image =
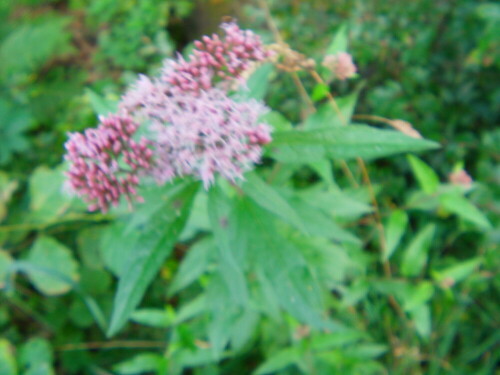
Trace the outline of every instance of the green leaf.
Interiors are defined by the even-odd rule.
[[[439,282],[445,281],[450,282],[454,284],[463,280],[471,274],[479,267],[483,260],[480,256],[479,257],[460,262],[459,263],[449,267],[441,270],[437,270],[433,272],[433,278]]]
[[[271,356],[255,370],[254,375],[262,375],[274,373],[287,367],[292,365],[296,365],[302,361],[300,353],[297,348],[287,348],[282,350],[275,353]]]
[[[408,289],[408,293],[405,294],[403,307],[405,311],[411,311],[420,307],[431,299],[434,294],[434,287],[432,283],[427,281],[422,281],[417,285]]]
[[[359,89],[347,96],[336,98],[336,102],[341,114],[341,118],[330,102],[320,105],[317,111],[308,116],[304,123],[304,130],[324,129],[326,127],[340,127],[349,124],[358,99]]]
[[[307,234],[307,231],[300,217],[285,199],[271,186],[266,183],[254,173],[250,173],[245,176],[246,180],[242,187],[243,191],[256,203],[263,208],[277,216],[286,222],[292,225],[303,232]]]
[[[348,41],[347,24],[343,24],[335,34],[331,42],[326,51],[325,55],[331,54],[335,54],[339,52],[345,52],[347,51]]]
[[[198,183],[184,185],[166,202],[162,204],[156,212],[148,220],[147,225],[140,223],[134,228],[130,228],[131,231],[139,231],[140,235],[134,243],[134,251],[128,254],[127,262],[119,278],[117,291],[115,297],[111,320],[107,335],[112,336],[121,329],[142,298],[143,294],[171,251],[186,222],[190,208],[198,188]]]
[[[5,252],[7,251],[0,250],[0,290],[5,287],[7,280],[9,272],[10,267],[13,262],[13,260],[9,253]]]
[[[99,115],[107,115],[111,113],[117,112],[118,102],[106,98],[96,93],[89,88],[85,88],[85,93],[95,113]]]
[[[311,96],[312,100],[316,102],[321,100],[325,98],[328,94],[330,90],[329,86],[326,84],[316,84],[314,88]]]
[[[30,112],[27,109],[20,106],[14,106],[9,102],[0,97],[0,138],[2,142],[2,146],[0,148],[0,165],[4,165],[11,161],[13,153],[25,151],[29,146],[28,138],[23,134],[33,125],[33,119]]]
[[[200,277],[206,270],[212,258],[212,253],[214,252],[215,246],[214,242],[212,238],[207,238],[198,242],[189,248],[189,250],[186,256],[183,260],[178,271],[173,280],[169,288],[169,295],[172,295],[183,289]]]
[[[414,322],[416,329],[420,336],[426,339],[430,337],[432,331],[431,314],[430,308],[427,304],[423,304],[416,308],[411,311],[410,314]]]
[[[170,326],[173,322],[175,317],[167,310],[163,309],[140,309],[133,312],[130,319],[136,323],[152,327],[161,328],[165,328]]]
[[[317,335],[311,338],[311,348],[316,351],[320,351],[329,350],[336,348],[347,346],[358,342],[366,336],[365,334],[359,331],[353,330],[347,330],[326,334]]]
[[[428,194],[432,194],[436,192],[438,188],[440,183],[439,178],[432,168],[420,159],[412,155],[408,155],[407,158],[409,162],[413,172],[420,186],[424,192]]]
[[[28,275],[35,287],[41,292],[47,295],[56,295],[63,294],[71,289],[71,284],[63,280],[58,274],[71,280],[78,280],[78,264],[74,258],[71,251],[65,246],[50,237],[41,236],[36,240],[29,253],[28,258],[29,263],[37,267],[31,269]]]
[[[405,211],[399,210],[394,210],[391,214],[385,227],[386,248],[383,256],[383,260],[389,259],[399,244],[402,237],[406,229],[408,222],[408,216]]]
[[[248,291],[242,263],[238,260],[236,252],[238,249],[235,245],[231,236],[231,229],[235,226],[229,216],[230,211],[234,201],[229,200],[217,186],[213,186],[209,192],[208,209],[211,225],[217,245],[217,250],[219,267],[219,271],[222,277],[225,281],[226,285],[232,296],[232,302],[242,305],[245,305],[248,299]]]
[[[6,339],[0,338],[0,374],[5,375],[17,375],[18,373],[17,367],[14,355],[14,349],[11,345]]]
[[[38,223],[46,223],[58,218],[65,214],[76,200],[63,191],[63,185],[65,178],[63,171],[64,166],[62,165],[55,169],[50,169],[44,166],[40,166],[34,171],[29,180],[30,202],[30,207],[31,211],[29,217],[31,221]]]
[[[29,374],[54,374],[54,372],[51,368],[53,357],[52,348],[47,340],[40,338],[33,338],[28,341],[20,348],[19,357],[19,364],[20,366],[29,370]]]
[[[270,80],[270,76],[274,69],[273,64],[268,63],[263,65],[256,69],[248,79],[245,87],[240,90],[240,96],[245,99],[255,99],[262,100],[265,96],[268,90]]]
[[[18,27],[8,35],[0,46],[0,60],[2,63],[0,66],[0,76],[7,77],[15,81],[24,78],[28,75],[34,73],[50,58],[67,53],[72,51],[71,43],[71,34],[65,30],[70,22],[70,17],[54,17],[50,16]]]
[[[423,269],[427,262],[429,248],[430,248],[435,231],[435,224],[429,224],[422,229],[422,230],[418,232],[404,252],[401,267],[401,271],[404,276],[417,276]]]
[[[413,138],[396,131],[376,129],[365,125],[351,125],[346,127],[326,128],[304,131],[293,131],[277,132],[273,134],[273,140],[271,144],[272,154],[278,161],[296,163],[302,163],[312,162],[329,158],[338,159],[350,159],[360,157],[366,159],[373,159],[392,155],[404,152],[415,152],[440,147],[437,143],[426,140]]]
[[[165,358],[159,354],[153,353],[142,353],[136,355],[130,359],[113,366],[113,370],[120,375],[134,375],[148,373],[159,373],[164,366]]]
[[[452,192],[452,193],[443,194],[440,198],[440,202],[443,207],[450,212],[455,214],[463,219],[476,225],[480,228],[488,230],[492,228],[491,224],[484,214],[475,206],[460,194]]]

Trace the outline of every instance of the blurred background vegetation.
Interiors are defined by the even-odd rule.
[[[421,203],[425,180],[418,189],[418,160],[411,167],[404,156],[377,162],[369,168],[383,207],[413,205],[407,240],[425,241],[430,222],[436,238],[427,260],[431,269],[426,275],[403,272],[389,282],[383,281],[370,249],[351,258],[357,277],[346,281],[349,299],[335,306],[340,321],[369,333],[374,343],[360,345],[353,331],[332,341],[313,335],[297,322],[287,322],[281,331],[265,320],[249,334],[253,341],[220,363],[185,356],[165,355],[167,338],[174,334],[178,348],[198,345],[196,327],[179,324],[172,330],[172,315],[178,314],[179,299],[166,292],[187,252],[187,245],[179,246],[147,293],[143,305],[157,309],[143,311],[119,336],[107,341],[81,296],[91,296],[107,315],[111,308],[115,282],[103,249],[101,231],[113,219],[110,215],[86,214],[82,205],[60,194],[61,164],[67,133],[96,125],[96,114],[112,110],[123,89],[141,73],[156,73],[163,59],[189,47],[193,39],[216,31],[223,15],[237,17],[242,25],[259,33],[266,42],[273,42],[265,10],[255,1],[205,0],[1,0],[0,5],[0,289],[0,374],[121,374],[164,373],[167,360],[177,362],[177,373],[218,374],[273,373],[286,374],[309,373],[296,363],[296,349],[306,362],[324,360],[315,350],[332,349],[326,364],[313,365],[317,374],[409,373],[414,374],[493,374],[500,356],[499,295],[500,130],[498,126],[500,111],[500,4],[477,0],[308,0],[269,0],[272,17],[286,43],[320,62],[334,34],[345,27],[352,55],[359,68],[360,80],[331,87],[337,96],[362,87],[355,112],[408,121],[425,137],[440,142],[443,148],[422,157],[444,184],[452,171],[464,168],[475,180],[469,197],[485,215],[469,211],[456,218],[451,204]],[[285,115],[284,121],[299,123],[308,112],[290,76],[273,71],[265,99],[269,106]],[[29,275],[12,281],[6,270],[13,259],[30,260],[32,264],[55,265],[72,283],[32,275],[20,265],[18,272]],[[363,211],[351,215],[352,225],[361,238],[370,237],[371,230],[363,225]],[[307,186],[317,175],[306,168],[293,176],[296,186]],[[402,316],[386,313],[388,294],[403,302]],[[302,78],[307,91],[314,92],[316,84],[306,76]]]

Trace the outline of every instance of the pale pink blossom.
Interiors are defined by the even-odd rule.
[[[357,70],[356,66],[354,63],[351,55],[345,52],[341,52],[325,56],[322,65],[332,71],[338,80],[345,80],[354,76]]]

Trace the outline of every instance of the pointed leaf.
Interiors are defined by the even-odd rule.
[[[386,247],[385,251],[383,255],[383,259],[385,260],[389,259],[399,244],[402,237],[406,229],[408,222],[408,216],[405,211],[400,210],[396,210],[391,213],[388,222],[385,228],[386,230],[385,236],[386,238]]]
[[[142,232],[134,246],[134,251],[129,256],[124,272],[120,275],[110,325],[108,331],[108,336],[112,336],[120,330],[142,298],[146,289],[171,251],[186,222],[189,211],[199,184],[187,184],[162,205],[160,210],[154,214],[146,225],[141,224],[135,229]]]
[[[428,252],[431,245],[435,230],[435,224],[429,224],[421,230],[414,238],[406,249],[402,260],[401,271],[404,276],[417,276],[423,269],[427,262]]]
[[[428,194],[432,194],[436,192],[438,187],[440,183],[439,178],[432,168],[420,159],[412,155],[408,155],[407,157],[412,169],[415,176],[420,186],[424,192]]]
[[[295,130],[291,131],[277,132],[273,134],[273,141],[270,146],[274,157],[278,160],[284,162],[303,163],[312,162],[329,158],[338,159],[350,159],[360,157],[366,159],[373,159],[405,152],[415,152],[440,147],[437,143],[431,141],[413,138],[396,131],[378,129],[364,125],[351,125],[342,127],[326,128],[304,131]]]

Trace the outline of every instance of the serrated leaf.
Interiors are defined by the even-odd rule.
[[[282,350],[275,353],[271,356],[255,370],[254,375],[262,375],[271,374],[283,369],[289,366],[298,364],[302,361],[300,353],[297,348],[287,348]]]
[[[385,227],[386,248],[383,255],[383,259],[385,260],[389,259],[399,244],[402,237],[406,229],[408,222],[408,216],[405,211],[399,210],[394,210],[391,214]]]
[[[29,147],[29,143],[28,139],[24,133],[30,128],[33,123],[33,119],[30,112],[25,108],[13,105],[0,97],[0,137],[2,144],[0,148],[0,165],[5,165],[10,161],[14,153],[24,151]]]
[[[50,169],[44,166],[40,166],[34,171],[29,180],[30,206],[31,211],[29,215],[30,221],[37,222],[48,222],[60,217],[70,208],[75,201],[73,197],[63,191],[63,186],[65,178],[63,171],[65,166],[61,165],[56,169]]]
[[[413,172],[420,186],[424,192],[428,194],[432,194],[436,192],[438,188],[440,183],[439,178],[432,168],[420,159],[412,155],[408,155],[407,157]]]
[[[47,295],[56,295],[63,294],[71,289],[71,284],[63,280],[57,275],[60,275],[74,281],[79,279],[78,270],[78,264],[74,258],[71,251],[65,246],[50,237],[42,236],[36,240],[30,251],[27,259],[29,263],[40,269],[32,268],[28,274],[29,278],[37,289],[41,292]]]
[[[439,147],[437,143],[426,140],[413,138],[396,131],[388,130],[382,130],[363,125],[352,125],[342,127],[326,128],[304,131],[293,131],[277,132],[273,134],[273,141],[270,145],[273,157],[279,161],[294,163],[302,163],[313,162],[330,158],[337,159],[351,159],[355,158],[372,159],[388,156],[404,152],[413,152],[422,151]]]
[[[171,251],[186,222],[188,214],[198,188],[198,183],[185,185],[165,202],[155,214],[150,217],[147,224],[139,223],[135,230],[141,232],[134,246],[134,251],[129,253],[126,265],[119,278],[117,291],[115,295],[113,310],[110,324],[107,334],[111,336],[118,332],[123,326],[142,298],[143,294]]]
[[[244,87],[240,90],[239,97],[246,99],[255,99],[262,100],[265,96],[268,90],[270,80],[270,76],[274,68],[273,64],[267,63],[257,68],[251,75],[248,79],[246,83],[246,87]]]
[[[401,271],[404,276],[417,276],[423,269],[427,263],[428,253],[431,245],[435,230],[435,224],[429,224],[416,234],[411,242],[405,250],[402,261],[401,267]]]
[[[304,123],[303,127],[305,130],[322,129],[326,127],[338,127],[346,125],[350,123],[357,101],[359,92],[359,89],[349,95],[342,97],[335,98],[340,113],[340,117],[339,114],[329,102],[320,105],[317,111],[308,116]]]
[[[238,261],[237,254],[238,247],[233,243],[231,230],[234,226],[229,216],[234,201],[229,200],[219,188],[215,186],[209,192],[208,209],[211,225],[217,245],[219,272],[225,281],[226,285],[232,296],[232,302],[242,305],[245,305],[248,299],[248,291],[242,262]]]
[[[89,88],[85,88],[85,93],[93,109],[96,114],[105,116],[111,113],[115,113],[117,111],[118,103],[117,101],[113,101],[106,98],[98,94]]]
[[[15,80],[19,77],[24,78],[25,76],[33,73],[43,65],[48,59],[71,51],[71,34],[65,31],[70,21],[70,17],[45,17],[29,24],[26,24],[18,27],[8,35],[0,46],[0,60],[2,63],[0,66],[0,75]]]
[[[300,217],[285,199],[271,186],[267,184],[254,173],[250,173],[245,176],[246,180],[242,187],[243,191],[254,201],[260,206],[303,232],[307,234],[307,231]]]
[[[455,214],[463,219],[476,225],[480,228],[485,229],[491,229],[492,227],[489,221],[485,215],[475,206],[471,203],[464,197],[457,193],[453,193],[444,194],[440,197],[439,201],[444,208],[450,212]]]
[[[198,242],[191,247],[182,262],[177,273],[174,278],[169,288],[169,295],[172,295],[183,289],[200,277],[206,270],[213,256],[212,255],[216,249],[212,238],[207,238]]]

